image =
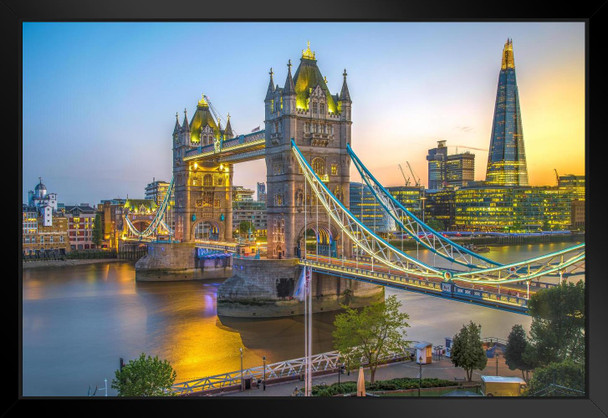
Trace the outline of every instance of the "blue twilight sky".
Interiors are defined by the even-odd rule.
[[[117,197],[143,198],[145,185],[153,180],[171,180],[171,137],[177,111],[182,122],[184,108],[191,117],[203,92],[225,120],[229,112],[234,130],[241,135],[264,125],[264,99],[272,66],[275,83],[284,86],[289,58],[296,67],[308,40],[332,94],[339,93],[345,68],[353,105],[352,147],[385,186],[404,184],[398,163],[407,171],[407,160],[423,184],[427,185],[427,152],[440,139],[447,140],[450,154],[469,150],[476,155],[476,180],[484,180],[502,48],[509,37],[513,42],[529,176],[531,185],[555,185],[555,174],[584,174],[585,27],[581,22],[564,22],[352,23],[244,22],[61,22],[53,23],[27,22],[23,26],[23,200],[38,182],[38,177],[64,204],[93,203]],[[265,162],[261,160],[235,166],[234,184],[255,189],[256,181],[265,181]],[[352,181],[360,180],[353,172]]]

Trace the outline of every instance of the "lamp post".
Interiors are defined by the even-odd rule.
[[[420,198],[422,205],[422,221],[424,224],[425,212],[425,200],[428,198],[425,196],[421,196]]]
[[[239,348],[240,354],[240,379],[241,385],[240,383],[241,389],[242,392],[244,389],[243,370],[243,348],[241,347]]]
[[[263,389],[265,392],[266,385],[265,381],[266,373],[266,358],[267,357],[263,356]]]
[[[421,383],[422,373],[421,369],[422,363],[422,356],[420,356],[418,360],[419,360],[419,382],[418,393],[418,397],[420,397],[421,391]]]

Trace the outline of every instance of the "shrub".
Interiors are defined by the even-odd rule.
[[[400,390],[417,389],[419,385],[423,388],[454,386],[455,382],[446,379],[428,378],[423,378],[420,382],[418,378],[396,378],[388,380],[371,383],[366,382],[366,390],[371,391],[389,391]],[[344,382],[339,385],[337,382],[330,385],[318,385],[312,387],[312,396],[334,396],[339,394],[352,393],[356,392],[357,386],[355,382]]]

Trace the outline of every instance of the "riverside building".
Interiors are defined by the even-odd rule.
[[[101,215],[102,237],[101,247],[109,249],[117,250],[119,246],[119,241],[122,236],[122,231],[124,227],[124,206],[126,202],[126,199],[116,198],[117,199],[103,200],[97,205],[97,212]]]
[[[350,203],[350,212],[354,215],[365,225],[376,232],[384,234],[395,231],[396,226],[394,221],[380,205],[366,184],[355,182],[351,182],[349,187]]]
[[[87,203],[82,203],[79,205],[66,205],[64,211],[64,215],[67,219],[68,223],[68,227],[69,243],[72,250],[84,250],[97,248],[93,241],[93,231],[95,219],[97,211]]]
[[[428,162],[428,188],[432,190],[440,190],[449,187],[464,187],[474,181],[475,163],[475,155],[469,152],[452,154],[448,154],[448,148],[446,145],[446,140],[438,140],[437,147],[429,150],[426,158]]]
[[[35,186],[34,190],[28,192],[28,203],[23,205],[22,214],[22,252],[24,256],[36,255],[40,255],[51,252],[63,255],[70,251],[67,220],[59,210],[59,206],[56,193],[48,193],[46,187],[39,177],[39,183]]]

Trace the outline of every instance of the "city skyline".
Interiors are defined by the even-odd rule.
[[[288,60],[296,64],[308,40],[332,94],[339,93],[345,68],[353,104],[352,147],[382,183],[388,186],[404,184],[398,165],[409,161],[423,185],[428,185],[426,153],[441,140],[446,140],[450,154],[468,149],[476,155],[475,180],[485,180],[487,153],[472,148],[488,149],[502,49],[507,38],[513,40],[530,185],[554,185],[556,174],[585,174],[584,23],[561,23],[23,23],[23,200],[41,177],[49,190],[58,194],[58,200],[66,204],[93,203],[112,198],[143,197],[145,186],[153,180],[171,180],[171,136],[177,111],[181,120],[185,107],[191,117],[202,94],[208,95],[225,122],[228,112],[234,130],[241,135],[259,126],[264,129],[264,98],[271,66],[276,84],[284,86]],[[234,184],[254,189],[258,181],[266,181],[266,164],[261,160],[235,166]],[[377,152],[380,140],[384,152]],[[358,181],[351,168],[352,181]]]

